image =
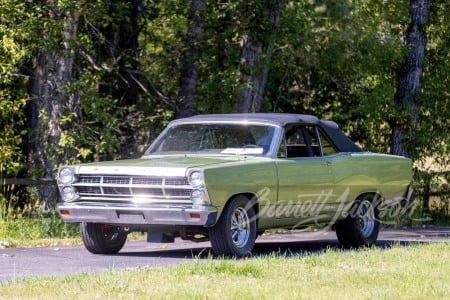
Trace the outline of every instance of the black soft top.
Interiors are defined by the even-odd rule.
[[[318,125],[334,144],[339,152],[362,152],[363,150],[358,146],[343,133],[335,122],[322,120],[313,115],[301,114],[277,113],[246,113],[236,114],[213,114],[199,115],[175,120],[171,122],[173,124],[207,122],[242,122],[257,123],[277,125],[283,127],[287,124],[294,123],[301,123]]]

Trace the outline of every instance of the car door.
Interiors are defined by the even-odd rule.
[[[313,223],[321,223],[326,222],[332,218],[333,209],[331,204],[335,201],[334,188],[334,181],[331,164],[327,160],[322,154],[318,134],[318,130],[314,126],[302,124],[289,124],[284,129],[284,137],[276,161],[278,180],[278,218],[283,219],[283,223],[298,227]]]

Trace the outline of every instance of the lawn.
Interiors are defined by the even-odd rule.
[[[375,248],[352,251],[331,249],[316,253],[308,253],[293,256],[288,253],[279,253],[267,256],[249,258],[240,260],[230,259],[200,259],[193,263],[186,263],[168,267],[150,267],[128,270],[114,270],[99,274],[84,274],[61,277],[40,277],[0,283],[0,299],[150,299],[293,299],[450,299],[450,241],[445,243],[397,245],[387,249]]]

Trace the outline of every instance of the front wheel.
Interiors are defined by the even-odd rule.
[[[358,248],[362,246],[372,246],[376,241],[378,236],[380,224],[379,222],[378,207],[378,199],[373,199],[369,196],[355,201],[347,218],[336,226],[336,234],[341,245],[345,248]]]
[[[253,206],[247,197],[243,196],[237,196],[228,203],[216,225],[209,230],[210,239],[213,251],[217,255],[241,257],[250,255],[255,243],[256,235],[256,227],[255,212]]]
[[[125,242],[128,234],[120,230],[120,227],[115,226],[106,224],[90,223],[80,223],[80,231],[81,237],[86,248],[90,252],[94,254],[115,254],[121,250]]]

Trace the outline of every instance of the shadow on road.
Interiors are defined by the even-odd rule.
[[[316,241],[300,241],[278,242],[257,242],[252,253],[253,257],[273,256],[286,257],[291,257],[303,255],[307,255],[321,253],[332,250],[350,251],[352,250],[343,249],[336,240],[318,240]],[[199,247],[193,243],[192,248],[172,249],[167,249],[144,251],[121,252],[111,256],[122,257],[148,257],[186,259],[201,259],[214,258],[210,245]],[[429,241],[427,242],[392,240],[379,240],[374,247],[381,249],[389,249],[396,245],[407,246],[411,244],[420,244],[433,243]]]
[[[200,261],[211,258],[216,258],[212,253],[210,242],[195,243],[177,239],[174,244],[148,244],[145,240],[133,241],[128,241],[122,251],[114,255],[96,255],[89,253],[82,245],[68,246],[60,246],[29,248],[12,248],[0,249],[0,281],[32,276],[55,275],[62,275],[86,272],[100,272],[112,269],[118,269],[174,265],[179,263]],[[321,254],[330,251],[349,251],[341,248],[334,233],[319,231],[315,232],[294,232],[267,234],[257,238],[252,257],[263,257],[268,256],[286,258]],[[381,232],[375,247],[379,249],[390,249],[396,245],[405,246],[422,243],[450,242],[450,227],[440,227],[442,228],[391,229]]]

